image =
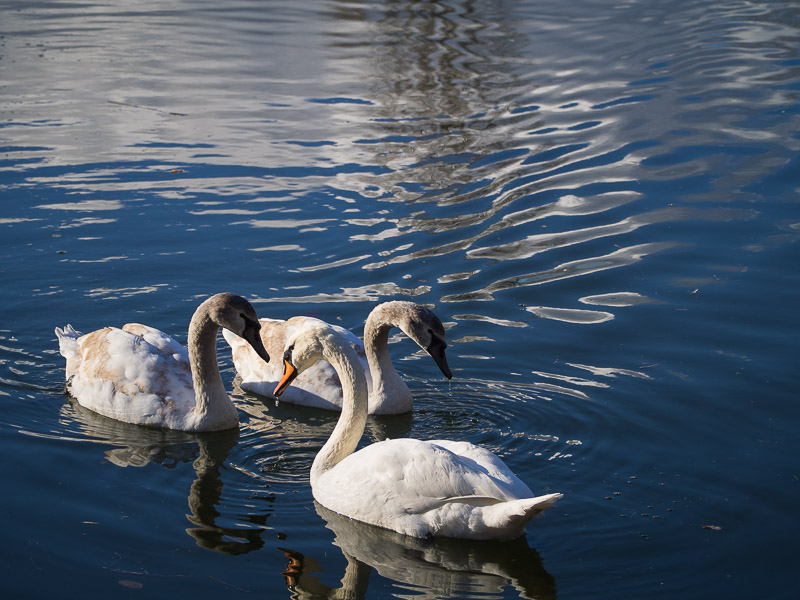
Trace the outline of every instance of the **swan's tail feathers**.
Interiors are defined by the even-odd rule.
[[[74,329],[69,323],[63,329],[56,327],[55,332],[59,342],[59,348],[61,355],[68,359],[77,355],[78,351],[78,345],[77,341],[81,334]]]
[[[535,497],[503,502],[484,508],[484,520],[487,526],[496,530],[506,532],[506,537],[514,537],[523,533],[525,525],[534,517],[547,508],[551,507],[556,501],[562,497],[562,493],[553,493]]]
[[[526,512],[534,516],[543,510],[554,505],[556,501],[563,497],[563,494],[559,493],[552,493],[532,498],[528,500],[531,504]]]

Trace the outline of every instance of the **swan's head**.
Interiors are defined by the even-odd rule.
[[[448,379],[452,379],[452,373],[447,362],[445,352],[447,345],[445,330],[439,318],[428,308],[413,302],[398,302],[396,318],[394,322],[412,339],[432,357],[443,374]]]
[[[228,293],[220,293],[210,298],[204,303],[207,307],[209,316],[211,320],[247,341],[255,351],[265,362],[269,362],[270,358],[262,342],[260,334],[260,324],[255,310],[249,302],[236,294]]]
[[[333,330],[328,324],[312,318],[291,335],[286,342],[286,347],[283,358],[284,364],[283,376],[273,392],[277,398],[285,391],[298,375],[318,361],[325,359],[324,352],[328,349],[338,349],[342,352],[348,352],[347,345],[338,333]]]

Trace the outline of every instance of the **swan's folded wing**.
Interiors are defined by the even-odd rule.
[[[188,353],[187,349],[164,332],[152,327],[138,323],[126,323],[121,329],[135,336],[143,339],[154,347],[160,353],[172,355],[177,355],[188,362]]]
[[[391,514],[421,514],[452,502],[482,506],[532,495],[530,490],[512,475],[501,478],[470,456],[461,456],[439,444],[410,439],[397,439],[373,444],[347,457],[334,468],[320,477],[320,485],[315,487],[315,496],[323,505],[340,512],[347,512],[357,505],[363,513],[374,514],[374,519],[362,519],[376,523]],[[493,461],[490,465],[493,471],[500,471]]]
[[[476,468],[482,469],[510,495],[517,498],[529,497],[534,494],[529,487],[517,477],[509,467],[496,455],[485,448],[465,441],[441,440],[431,440],[429,443],[439,446],[448,450],[459,456],[463,461],[472,461]]]
[[[118,328],[108,327],[85,335],[80,340],[81,361],[76,376],[72,380],[72,392],[83,406],[112,418],[129,422],[140,422],[139,416],[194,404],[194,394],[188,360],[183,359],[175,353],[163,352],[143,337]]]
[[[366,355],[362,340],[351,331],[340,326],[334,325],[330,325],[333,329],[342,335],[356,353],[363,365],[366,373],[369,373],[368,365],[366,361]]]

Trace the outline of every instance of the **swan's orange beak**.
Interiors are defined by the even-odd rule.
[[[289,386],[298,375],[299,374],[295,366],[286,358],[284,358],[284,374],[273,392],[276,397],[279,397]]]

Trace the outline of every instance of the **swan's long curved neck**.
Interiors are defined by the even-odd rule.
[[[194,412],[198,420],[203,420],[210,416],[215,406],[222,398],[230,404],[229,399],[220,375],[217,361],[216,342],[219,326],[209,315],[208,308],[204,302],[195,312],[190,322],[187,341],[190,365],[196,400]]]
[[[365,377],[358,363],[358,358],[350,346],[328,337],[323,350],[323,356],[333,367],[339,376],[343,390],[342,410],[337,424],[327,442],[315,457],[310,474],[311,485],[313,486],[317,478],[354,452],[364,432],[368,411],[368,391]]]
[[[396,370],[392,362],[388,347],[389,331],[400,324],[399,316],[392,313],[392,305],[397,303],[386,303],[376,307],[369,315],[365,324],[364,337],[364,349],[370,369],[372,380],[372,395],[376,398],[400,394],[403,390],[407,390],[407,386]]]

